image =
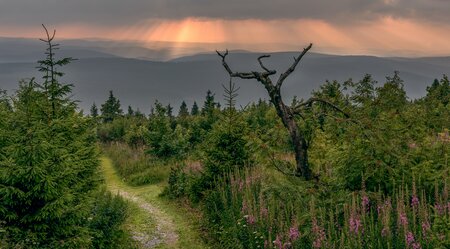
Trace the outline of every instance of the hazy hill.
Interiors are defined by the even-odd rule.
[[[19,62],[35,62],[43,58],[46,47],[44,43],[37,40],[26,39],[8,38],[0,38],[0,62],[14,63]],[[57,51],[58,56],[65,57],[75,57],[80,59],[89,58],[99,58],[103,57],[107,58],[116,57],[112,54],[107,53],[92,47],[72,46],[64,44],[62,48]]]
[[[105,47],[101,49],[94,47],[95,43],[85,46],[75,46],[71,43],[62,47],[60,55],[80,58],[62,70],[66,73],[62,81],[75,83],[74,97],[81,101],[80,106],[87,110],[94,100],[99,106],[106,99],[108,90],[113,90],[120,99],[124,109],[129,105],[140,108],[143,112],[148,112],[152,103],[157,99],[166,104],[171,103],[176,109],[183,99],[191,106],[195,99],[201,105],[208,88],[216,93],[216,98],[222,101],[222,84],[226,84],[229,79],[221,64],[220,59],[215,53],[193,55],[166,61],[153,61],[141,59],[125,58],[106,52]],[[409,96],[415,98],[424,95],[426,87],[436,78],[441,78],[443,74],[450,74],[450,57],[412,58],[384,58],[369,56],[340,56],[311,53],[306,56],[297,69],[285,83],[283,91],[286,96],[308,97],[311,91],[327,80],[337,80],[341,82],[350,78],[357,80],[361,79],[365,73],[370,73],[381,83],[387,75],[392,75],[395,70],[399,70]],[[17,88],[17,83],[21,78],[39,77],[34,61],[41,58],[44,47],[37,42],[39,50],[27,43],[16,46],[24,49],[9,50],[4,39],[0,39],[0,88],[11,90]],[[232,69],[237,71],[260,70],[256,58],[261,54],[241,51],[231,51],[228,60]],[[244,105],[259,98],[268,98],[263,87],[253,80],[235,80],[240,87],[238,103]],[[280,72],[288,67],[292,62],[296,52],[272,53],[272,58],[266,58],[266,66]],[[146,51],[150,53],[141,57],[151,56],[151,50],[138,47],[136,51]],[[164,51],[156,50],[156,53],[164,54]],[[128,52],[122,47],[124,53]]]

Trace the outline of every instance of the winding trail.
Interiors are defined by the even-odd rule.
[[[101,158],[102,169],[108,190],[119,195],[128,200],[136,207],[130,215],[133,222],[127,226],[131,233],[133,240],[138,241],[140,248],[208,248],[202,241],[187,219],[177,208],[165,203],[158,197],[162,190],[162,187],[155,185],[148,185],[136,187],[129,186],[120,179],[115,170],[110,159],[106,157]]]

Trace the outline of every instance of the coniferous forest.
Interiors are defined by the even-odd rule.
[[[296,67],[311,47],[304,48],[277,81],[276,72],[265,66],[268,55],[257,58],[262,72],[233,72],[225,59],[228,52],[218,52],[217,60],[223,63],[223,70],[230,74],[230,81],[223,86],[223,92],[207,92],[190,107],[183,101],[179,108],[156,101],[148,115],[131,106],[123,107],[113,91],[105,88],[105,103],[93,103],[91,109],[83,112],[72,97],[75,84],[63,82],[64,68],[75,58],[61,58],[52,32],[48,32],[44,42],[47,48],[36,67],[42,77],[20,80],[15,92],[0,91],[0,248],[339,248],[450,248],[449,154],[450,150],[450,83],[447,75],[426,84],[426,96],[410,99],[405,92],[401,73],[393,72],[382,82],[376,82],[369,73],[361,79],[350,79],[344,82],[326,81],[306,99],[284,100],[280,92],[283,82]],[[269,97],[243,107],[236,104],[240,86],[233,82],[237,78],[247,79],[246,84],[255,84],[266,89]]]

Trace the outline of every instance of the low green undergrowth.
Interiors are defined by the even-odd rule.
[[[123,225],[125,221],[128,217],[130,212],[128,204],[122,197],[112,194],[105,190],[101,190],[96,196],[93,210],[90,219],[90,227],[93,231],[92,238],[92,243],[94,248],[118,248],[122,247],[124,248],[132,242],[129,234],[124,230]]]
[[[204,216],[203,223],[209,232],[208,237],[225,248],[366,248],[370,246],[374,248],[447,248],[450,244],[450,200],[448,194],[448,178],[442,181],[446,184],[437,186],[434,195],[430,195],[415,186],[409,187],[405,184],[398,187],[393,195],[387,196],[380,192],[366,192],[365,190],[350,192],[333,193],[331,200],[324,200],[319,188],[312,188],[304,184],[293,185],[277,180],[278,184],[273,184],[273,179],[257,168],[232,172],[216,180],[214,189],[206,190],[200,204]],[[167,191],[179,178],[189,187],[189,176],[181,171],[173,176]]]
[[[140,148],[133,148],[125,144],[117,143],[110,143],[102,146],[102,150],[107,156],[111,158],[115,168],[122,179],[127,183],[133,186],[138,186],[148,184],[156,184],[166,180],[168,177],[170,170],[169,165],[173,163],[170,159],[162,160],[156,158],[145,153],[144,149]]]

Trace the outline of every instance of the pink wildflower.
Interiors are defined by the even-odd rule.
[[[239,191],[242,191],[243,189],[244,184],[243,181],[239,181]]]
[[[435,209],[437,213],[437,214],[441,216],[445,214],[445,208],[446,210],[445,206],[444,206],[440,204],[435,204]]]
[[[277,234],[276,239],[277,240],[273,241],[274,246],[277,248],[282,249],[283,245],[282,243],[279,234],[278,236]]]
[[[422,248],[419,242],[415,242],[412,244],[412,248],[415,249],[421,249]]]
[[[427,221],[422,222],[421,226],[422,228],[422,233],[425,237],[428,231],[429,231],[431,227],[430,223],[426,220]]]
[[[413,242],[415,242],[415,239],[413,233],[409,231],[406,235],[405,239],[406,241],[406,245],[407,243],[408,247],[412,245]]]
[[[412,207],[417,208],[419,205],[419,198],[415,195],[413,195],[411,199],[411,205]]]
[[[298,229],[296,225],[292,226],[289,230],[289,237],[291,240],[292,241],[296,241],[299,237],[300,234]]]
[[[322,247],[322,243],[325,241],[326,237],[324,229],[320,227],[317,223],[317,221],[314,217],[312,220],[313,225],[312,229],[315,239],[313,243],[313,247],[316,248],[320,248]]]
[[[385,200],[384,206],[385,205],[387,207],[392,207],[392,205],[390,199],[389,199]]]
[[[284,242],[283,249],[291,249],[292,248],[292,244],[290,242],[286,242],[285,244]]]
[[[269,217],[268,216],[268,209],[265,207],[261,207],[260,211],[260,215],[265,218]]]
[[[364,209],[367,210],[368,210],[370,202],[369,198],[365,195],[362,197],[362,204]]]
[[[313,247],[316,248],[321,248],[322,246],[322,241],[317,239],[313,242]]]
[[[245,215],[244,217],[249,225],[254,225],[256,222],[256,220],[254,216],[252,215]]]
[[[243,213],[247,213],[248,209],[247,203],[244,201],[243,200],[241,211]]]
[[[401,225],[406,226],[408,225],[408,219],[405,213],[401,213],[399,218],[400,222]]]
[[[360,219],[354,215],[352,215],[349,220],[350,230],[350,232],[352,232],[356,235],[358,234],[362,226]]]

